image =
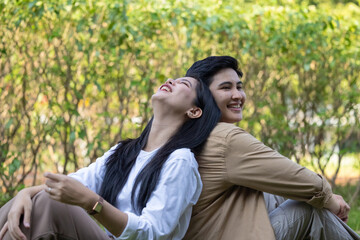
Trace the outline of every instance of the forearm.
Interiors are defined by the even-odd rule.
[[[94,217],[110,232],[115,236],[118,237],[122,234],[127,224],[128,220],[128,215],[125,213],[116,208],[109,203],[105,201],[104,202],[103,207],[101,212],[99,214],[95,214]]]
[[[327,181],[321,176],[310,170],[297,164],[270,148],[266,146],[245,132],[240,132],[227,140],[228,144],[228,149],[226,152],[226,164],[228,173],[229,181],[236,184],[261,191],[270,193],[299,201],[304,201],[315,207],[322,208],[331,196],[331,188]]]
[[[128,215],[110,204],[104,200],[103,205],[101,212],[92,216],[98,221],[110,232],[117,237],[121,235],[125,228],[127,224],[128,219]],[[95,204],[99,200],[99,195],[94,192],[90,190],[85,194],[80,206],[88,212],[90,212]]]
[[[99,199],[99,195],[91,189],[87,188],[84,184],[77,180],[69,176],[64,175],[60,174],[46,173],[44,175],[46,179],[45,186],[28,190],[32,193],[40,190],[45,188],[46,192],[49,194],[51,199],[67,204],[75,205],[81,207],[88,212],[91,212],[94,206]],[[110,204],[104,201],[102,205],[100,212],[93,215],[103,226],[115,236],[119,236],[123,231],[126,226],[127,222],[127,215],[114,207]]]

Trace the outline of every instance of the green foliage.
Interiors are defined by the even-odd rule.
[[[66,173],[88,164],[121,139],[137,136],[151,116],[150,98],[156,87],[169,77],[180,77],[193,62],[211,55],[230,55],[237,58],[244,73],[244,86],[248,97],[245,112],[245,119],[239,125],[273,148],[300,163],[310,160],[313,167],[335,183],[337,173],[330,175],[328,169],[330,159],[335,160],[339,169],[344,158],[352,157],[359,163],[360,81],[358,75],[360,68],[360,27],[358,17],[360,13],[359,3],[352,1],[328,3],[321,1],[237,1],[233,0],[215,1],[146,0],[134,1],[90,1],[62,0],[6,1],[0,2],[0,100],[1,104],[0,113],[0,177],[3,187],[2,191],[12,194],[23,184],[30,185],[39,181],[39,175],[44,169]]]
[[[359,234],[360,234],[360,208],[358,204],[357,206],[352,208],[349,215],[348,225],[353,229]]]

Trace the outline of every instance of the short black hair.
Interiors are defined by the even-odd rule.
[[[187,70],[186,75],[188,77],[192,77],[198,79],[202,79],[200,80],[208,86],[209,86],[213,80],[213,76],[221,70],[224,69],[229,68],[233,69],[238,75],[240,79],[243,75],[242,71],[239,69],[238,65],[238,61],[234,58],[230,56],[211,56],[201,60],[197,61]]]

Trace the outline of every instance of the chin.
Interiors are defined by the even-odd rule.
[[[220,122],[223,122],[230,123],[234,124],[242,120],[240,119],[236,119],[230,118],[232,119],[226,118],[228,119],[221,119]]]
[[[236,117],[238,118],[234,118],[230,119],[231,124],[232,123],[236,123],[241,121],[242,119],[242,117]]]
[[[241,121],[242,119],[242,115],[236,115],[233,114],[225,116],[219,121],[223,122],[232,123],[236,123]]]

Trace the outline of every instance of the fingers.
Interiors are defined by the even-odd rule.
[[[347,222],[348,218],[348,216],[350,209],[350,207],[345,201],[344,204],[341,206],[339,214],[338,213],[339,218],[340,218],[345,222]]]
[[[49,187],[49,186],[50,185],[46,184],[48,187],[44,190],[49,194],[49,195],[54,194],[54,189],[55,191],[54,187]]]
[[[57,174],[46,172],[44,173],[44,177],[45,177],[55,182],[57,182],[61,180],[61,179],[65,176],[61,174]]]
[[[334,194],[334,197],[338,202],[340,206],[340,208],[337,214],[336,215],[342,220],[346,223],[348,220],[348,216],[350,209],[350,207],[345,201],[341,195],[338,195]]]
[[[26,227],[24,228],[29,228],[30,226],[30,222],[32,209],[32,205],[31,202],[29,202],[25,204],[24,209],[24,214],[23,225]]]
[[[19,232],[15,233],[17,232],[11,233],[13,232],[9,231],[9,235],[10,235],[12,239],[18,239],[22,240],[22,239],[26,240],[26,238],[24,234],[20,231],[20,230],[19,228]],[[9,229],[9,226],[8,222],[6,222],[0,232],[0,240],[4,240],[3,239],[6,233]]]
[[[340,211],[340,215],[343,216],[347,216],[350,210],[350,206],[345,202],[344,201],[344,205],[341,206]]]
[[[22,233],[21,229],[20,229],[18,224],[14,224],[14,225],[9,223],[8,226],[9,235],[11,236],[11,239],[22,240],[26,240],[26,236]]]
[[[54,194],[54,191],[60,179],[59,176],[62,176],[60,175],[47,172],[45,174],[44,172],[44,177],[48,178],[47,179],[45,183],[45,185],[48,187],[45,190],[50,196]]]
[[[8,229],[8,222],[6,222],[0,232],[0,240],[2,240],[4,236]]]
[[[45,183],[45,185],[48,187],[44,190],[50,195],[50,197],[56,200],[54,197],[59,193],[58,189],[60,189],[62,185],[63,187],[65,180],[66,182],[66,176],[61,174],[55,174],[47,172],[44,175],[47,179]]]
[[[26,239],[26,237],[20,228],[20,224],[23,224],[23,222],[20,222],[21,216],[27,212],[26,215],[26,219],[30,219],[29,218],[31,214],[29,211],[31,211],[31,207],[32,203],[30,196],[27,196],[23,194],[19,193],[15,198],[15,200],[8,214],[7,223],[7,231],[11,238],[12,239]],[[28,220],[26,220],[26,222],[31,222]]]

